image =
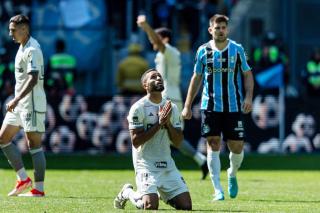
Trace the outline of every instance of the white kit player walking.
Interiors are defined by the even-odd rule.
[[[143,87],[146,91],[147,95],[140,99],[131,107],[128,118],[130,133],[133,146],[132,152],[136,178],[137,191],[133,191],[133,186],[130,184],[125,184],[115,199],[114,204],[114,208],[124,209],[126,201],[130,200],[138,209],[158,209],[159,203],[159,194],[163,201],[176,209],[191,210],[192,208],[191,198],[186,184],[175,165],[174,161],[171,156],[171,151],[170,146],[171,142],[175,146],[179,146],[183,139],[183,134],[181,128],[181,122],[180,113],[176,105],[167,100],[162,97],[161,93],[164,89],[163,81],[159,72],[155,69],[149,69],[143,75],[141,79]]]
[[[44,197],[44,181],[46,162],[44,152],[41,145],[41,138],[45,130],[46,97],[43,87],[44,68],[42,51],[38,42],[29,35],[29,18],[23,15],[16,15],[10,19],[9,28],[9,33],[15,42],[20,44],[15,60],[15,78],[16,82],[14,98],[7,103],[6,108],[7,112],[0,131],[0,147],[7,158],[10,164],[16,172],[18,180],[16,186],[7,196],[17,196],[40,197]],[[27,175],[23,164],[21,154],[16,145],[11,142],[13,137],[20,131],[20,127],[24,129],[33,163],[34,169],[34,187],[28,193],[20,194],[25,190],[32,187],[32,181]]]

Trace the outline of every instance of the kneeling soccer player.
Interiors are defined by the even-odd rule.
[[[132,152],[136,178],[137,191],[134,192],[132,184],[125,184],[117,196],[114,201],[114,207],[120,209],[124,209],[126,203],[129,199],[138,209],[149,209],[154,210],[158,209],[159,203],[159,194],[162,200],[176,209],[185,210],[192,210],[192,205],[191,198],[186,184],[175,165],[174,161],[171,156],[170,143],[175,146],[179,146],[183,139],[183,134],[181,128],[181,121],[179,112],[177,106],[170,101],[163,98],[161,94],[164,88],[163,79],[159,72],[154,69],[149,69],[143,75],[141,79],[142,84],[147,93],[147,95],[140,99],[131,107],[128,118],[131,139],[133,146]]]

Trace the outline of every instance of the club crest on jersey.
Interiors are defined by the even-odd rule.
[[[202,128],[202,132],[205,134],[209,133],[210,129],[210,127],[209,126],[205,124]]]

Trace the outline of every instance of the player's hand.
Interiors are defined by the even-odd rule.
[[[244,114],[247,114],[251,112],[252,110],[252,99],[250,98],[245,98],[244,102],[242,106],[242,110]]]
[[[162,107],[160,107],[159,114],[159,124],[162,126],[167,124],[170,120],[172,109],[171,101],[167,101],[165,105]]]
[[[138,26],[143,28],[147,22],[146,17],[145,15],[139,15],[137,18],[137,24]]]
[[[19,101],[15,98],[11,100],[6,104],[6,110],[10,112],[13,112]]]
[[[184,107],[181,114],[183,119],[190,120],[192,117],[192,112],[191,108],[187,107]]]

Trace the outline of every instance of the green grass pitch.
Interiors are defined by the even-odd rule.
[[[113,200],[124,183],[129,182],[134,183],[134,173],[130,168],[130,157],[125,158],[117,157],[97,157],[89,156],[53,157],[48,156],[48,167],[45,188],[46,198],[33,198],[7,197],[6,195],[14,186],[15,174],[8,166],[3,156],[1,156],[0,171],[0,212],[116,212],[132,212],[137,210],[128,201],[125,211],[113,209]],[[189,187],[193,203],[193,211],[198,212],[320,212],[320,173],[318,168],[300,170],[293,168],[286,169],[285,164],[281,170],[279,163],[274,171],[266,165],[266,170],[252,165],[252,169],[246,167],[258,157],[248,157],[247,166],[244,161],[244,168],[238,173],[239,193],[237,199],[230,199],[227,194],[227,180],[225,171],[227,160],[225,155],[222,159],[223,171],[220,178],[225,189],[226,200],[221,202],[211,202],[213,189],[209,177],[204,181],[200,181],[200,172],[190,160],[181,157],[177,161],[178,167],[183,167],[181,171]],[[175,211],[171,207],[160,202],[159,212]],[[25,158],[28,174],[32,177],[32,172],[29,157]],[[315,156],[314,160],[319,163],[319,157]],[[301,164],[307,157],[298,160]],[[271,164],[276,157],[270,157]],[[294,164],[296,158],[291,158]],[[183,166],[187,163],[193,166]]]

